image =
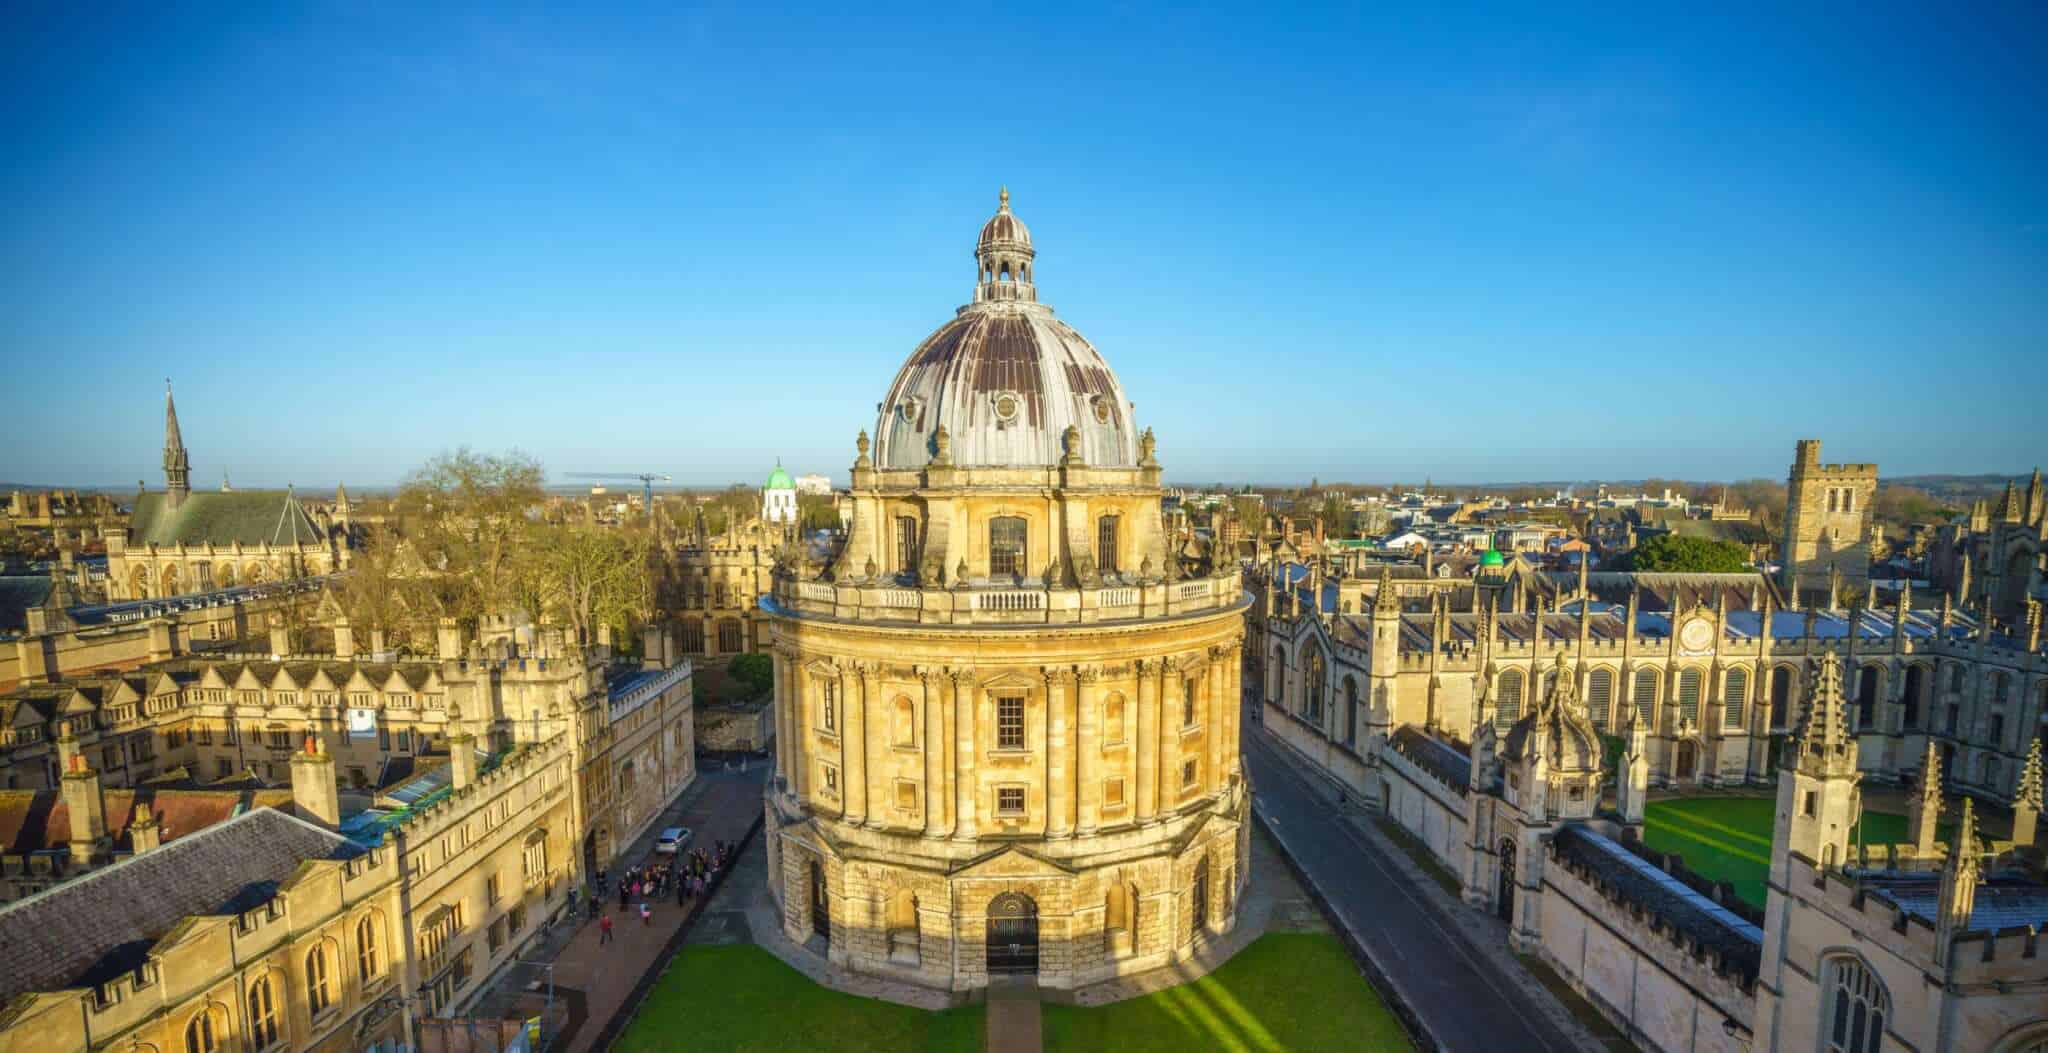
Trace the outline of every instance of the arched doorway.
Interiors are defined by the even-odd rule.
[[[990,903],[987,913],[986,944],[986,965],[990,975],[1003,974],[1036,973],[1038,968],[1038,920],[1035,903],[1030,897],[1016,892],[1007,892],[998,896]]]
[[[1697,765],[1697,745],[1690,740],[1680,741],[1677,748],[1676,769],[1676,777],[1680,779],[1689,779],[1695,777]]]
[[[1503,839],[1500,846],[1499,880],[1497,894],[1497,914],[1502,920],[1512,922],[1516,874],[1516,847],[1512,839]]]
[[[1199,935],[1207,929],[1209,918],[1208,905],[1210,870],[1208,859],[1206,857],[1197,862],[1191,889],[1192,900],[1191,929],[1193,935]]]
[[[594,827],[586,835],[583,846],[584,863],[586,876],[594,876],[597,871],[597,831]]]
[[[830,926],[829,903],[824,875],[821,864],[815,859],[810,862],[809,872],[811,920],[814,933],[829,943],[831,935]]]

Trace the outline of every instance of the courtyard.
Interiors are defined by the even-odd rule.
[[[1653,800],[1645,806],[1643,841],[1653,850],[1681,853],[1687,866],[1707,878],[1731,882],[1738,897],[1760,909],[1765,906],[1765,883],[1768,875],[1773,832],[1775,798],[1767,796],[1716,796]],[[1902,814],[1866,811],[1850,840],[1874,845],[1907,840],[1907,818]],[[1950,834],[1951,823],[1938,824],[1938,836],[1945,839]]]

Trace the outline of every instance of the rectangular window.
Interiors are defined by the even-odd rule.
[[[919,558],[918,545],[918,519],[910,516],[897,517],[897,534],[896,541],[898,572],[904,574],[913,574],[917,571]]]
[[[1183,788],[1191,788],[1197,784],[1199,775],[1199,768],[1197,759],[1189,759],[1183,764],[1182,782]]]
[[[487,905],[495,905],[500,897],[500,887],[499,876],[494,873],[486,877],[485,901]]]
[[[825,678],[820,680],[821,692],[821,725],[824,731],[837,734],[837,693],[838,683],[835,678]]]
[[[990,575],[997,577],[1005,576],[1014,577],[1024,574],[1027,533],[1027,521],[1020,517],[996,517],[991,520],[989,529],[990,547]]]
[[[1118,570],[1119,516],[1104,516],[1099,518],[1096,548],[1096,561],[1099,572],[1106,574],[1115,574]]]
[[[1183,681],[1183,696],[1182,705],[1183,727],[1192,727],[1196,724],[1197,710],[1196,698],[1197,692],[1195,679],[1190,678]]]
[[[1020,786],[1005,786],[997,788],[997,814],[1009,816],[1019,816],[1025,812],[1025,789]]]
[[[821,773],[824,792],[829,796],[837,796],[839,791],[838,776],[838,769],[834,765],[826,764],[821,766]]]
[[[997,699],[997,748],[1015,750],[1025,748],[1024,725],[1024,699],[1011,697]]]
[[[1102,795],[1102,805],[1105,810],[1121,810],[1125,805],[1125,781],[1122,776],[1108,778],[1104,781]]]

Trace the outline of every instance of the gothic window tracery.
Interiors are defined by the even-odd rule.
[[[1821,1026],[1824,1053],[1879,1053],[1891,1000],[1883,984],[1861,959],[1850,955],[1837,955],[1823,962],[1823,1000]]]

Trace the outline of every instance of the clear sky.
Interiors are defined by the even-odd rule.
[[[381,485],[453,445],[528,449],[553,471],[662,471],[688,482],[758,481],[775,461],[844,478],[854,442],[903,357],[971,295],[973,238],[1005,182],[1037,241],[1040,295],[1104,350],[1180,481],[1783,476],[1796,437],[1821,436],[1828,460],[1878,461],[1886,473],[2024,471],[2048,453],[2048,12],[2041,4],[1830,5],[1825,14],[1701,15],[1565,4],[1457,15],[1437,5],[1201,14],[1129,6],[1020,4],[877,14],[863,4],[771,17],[756,3],[570,14],[501,4],[17,4],[0,13],[0,377],[0,480],[160,486],[162,378],[174,377],[196,485]]]

